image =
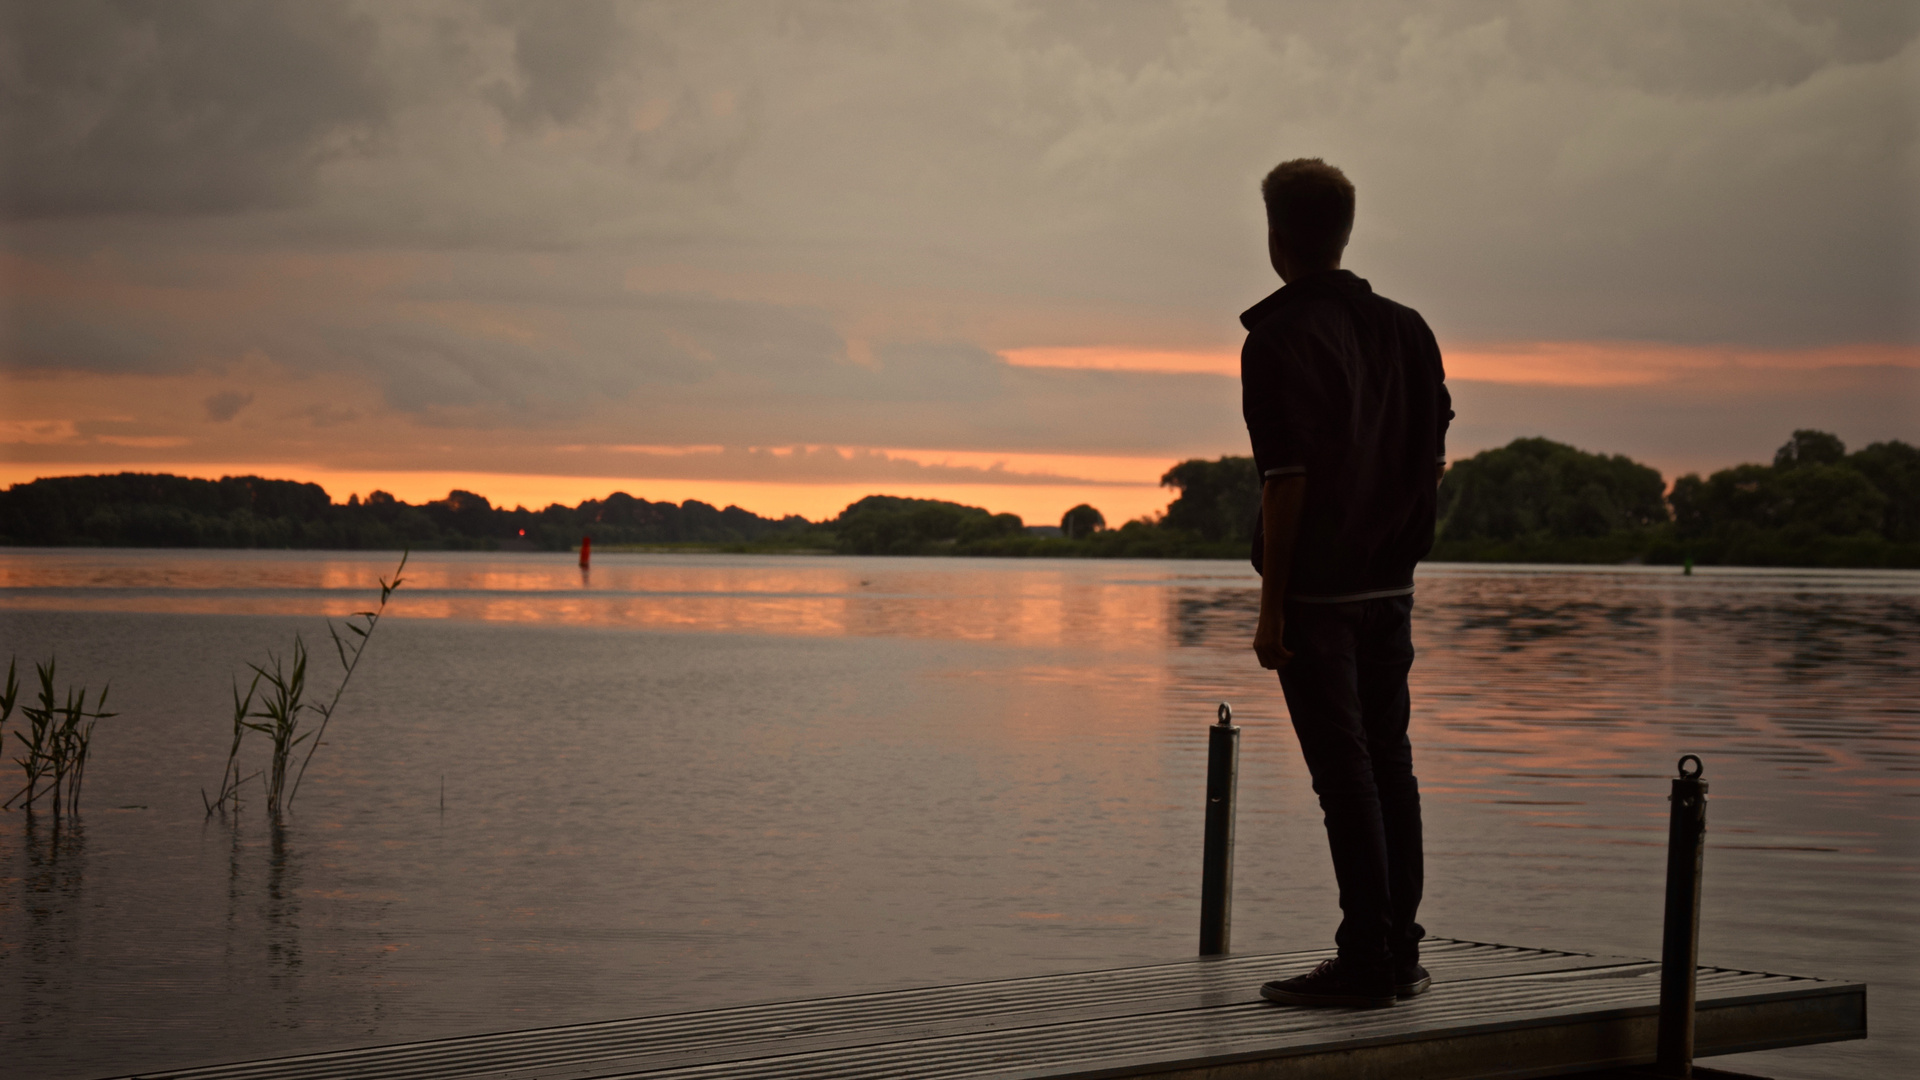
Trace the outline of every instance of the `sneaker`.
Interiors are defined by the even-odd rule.
[[[1267,983],[1261,989],[1262,998],[1278,1003],[1307,1006],[1385,1007],[1395,1004],[1396,994],[1392,974],[1386,967],[1364,968],[1350,961],[1335,958],[1324,961],[1308,974]]]
[[[1409,998],[1418,996],[1428,991],[1431,985],[1431,978],[1426,969],[1415,961],[1403,961],[1394,963],[1393,972],[1394,992],[1398,998]]]

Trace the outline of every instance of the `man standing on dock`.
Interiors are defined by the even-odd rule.
[[[1240,316],[1248,334],[1242,355],[1243,409],[1263,487],[1252,558],[1262,574],[1260,613],[1252,647],[1263,667],[1278,670],[1288,709],[1325,816],[1343,917],[1335,938],[1339,954],[1308,973],[1264,985],[1264,998],[1295,1005],[1383,1006],[1426,991],[1430,980],[1418,961],[1422,929],[1415,920],[1423,889],[1421,817],[1408,735],[1414,566],[1432,547],[1445,432],[1453,415],[1436,340],[1417,312],[1374,294],[1366,281],[1339,267],[1354,219],[1354,187],[1340,170],[1315,158],[1279,164],[1263,181],[1271,262],[1285,285]]]

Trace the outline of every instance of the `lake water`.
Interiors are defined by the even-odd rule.
[[[1244,728],[1233,945],[1246,952],[1326,946],[1338,916],[1323,835],[1275,681],[1249,655],[1257,583],[1241,564],[601,554],[585,575],[564,555],[434,554],[415,557],[282,830],[267,826],[257,786],[236,824],[204,820],[200,789],[217,785],[230,727],[229,680],[294,638],[325,643],[325,621],[367,607],[392,556],[313,553],[0,550],[0,646],[26,663],[57,653],[62,682],[113,683],[77,825],[0,813],[0,1056],[8,1076],[75,1077],[762,1001],[1179,959],[1195,949],[1206,726],[1225,699]],[[1915,1074],[1919,1065],[1920,574],[1434,566],[1420,571],[1413,733],[1427,816],[1430,932],[1503,943],[1658,956],[1667,787],[1678,754],[1699,753],[1711,784],[1702,962],[1870,982],[1871,1040],[1716,1061],[1781,1078]],[[331,654],[315,654],[314,684],[334,682]]]

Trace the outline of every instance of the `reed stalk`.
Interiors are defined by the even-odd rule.
[[[403,550],[403,554],[391,580],[380,578],[381,593],[379,602],[375,610],[358,612],[342,622],[353,638],[344,640],[329,619],[328,629],[343,669],[342,677],[331,698],[325,705],[309,706],[320,714],[321,721],[311,745],[294,779],[293,788],[286,799],[289,805],[299,789],[299,785],[344,692],[352,677],[391,596],[402,584],[404,571],[411,550]],[[354,624],[355,618],[364,620],[364,626]]]
[[[246,728],[266,734],[272,742],[272,756],[266,794],[269,813],[278,818],[286,805],[288,763],[297,746],[311,738],[315,732],[299,733],[300,712],[313,707],[304,702],[308,654],[303,640],[296,634],[290,659],[269,652],[270,669],[256,664],[249,665],[255,673],[255,685],[264,680],[267,685],[258,710],[250,713],[243,723]]]
[[[238,812],[240,786],[257,775],[262,777],[269,813],[276,821],[290,808],[306,770],[318,748],[393,593],[400,587],[410,552],[404,552],[391,580],[380,578],[380,601],[374,610],[356,612],[343,621],[346,636],[329,619],[328,629],[342,667],[341,679],[325,702],[307,701],[308,652],[302,638],[296,634],[292,651],[287,657],[269,653],[267,665],[248,664],[255,675],[244,697],[235,678],[232,689],[234,707],[232,740],[218,795],[209,797],[201,790],[208,817],[229,807]],[[251,731],[266,735],[272,743],[271,763],[265,771],[241,777],[238,758],[245,735]],[[303,711],[318,714],[320,723],[303,731],[301,721]],[[289,775],[298,747],[304,743],[309,747]]]
[[[203,802],[209,819],[216,811],[223,812],[229,807],[237,814],[240,808],[239,793],[241,785],[253,776],[240,777],[238,756],[245,732],[249,729],[247,722],[261,677],[256,674],[243,700],[238,688],[237,679],[233,680],[232,693],[234,706],[230,750],[218,795],[210,799],[202,788]]]
[[[19,683],[17,673],[17,657],[11,657],[4,688],[0,693],[0,752],[4,752],[5,742],[5,725],[7,720],[11,718],[17,704],[19,693]]]
[[[63,702],[55,692],[56,662],[52,657],[45,664],[37,664],[38,704],[20,708],[28,730],[15,733],[26,755],[14,760],[22,767],[27,783],[0,807],[7,810],[24,798],[24,807],[30,812],[41,795],[48,795],[56,816],[77,814],[95,722],[118,714],[103,711],[110,687],[104,687],[89,710],[87,688],[68,688]],[[18,692],[17,679],[11,664],[4,702],[10,707]]]

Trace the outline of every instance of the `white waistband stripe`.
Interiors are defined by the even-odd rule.
[[[1401,587],[1347,594],[1320,596],[1312,595],[1290,595],[1288,600],[1305,603],[1321,603],[1325,604],[1355,602],[1373,599],[1410,595],[1414,593],[1415,585],[1410,584]]]

